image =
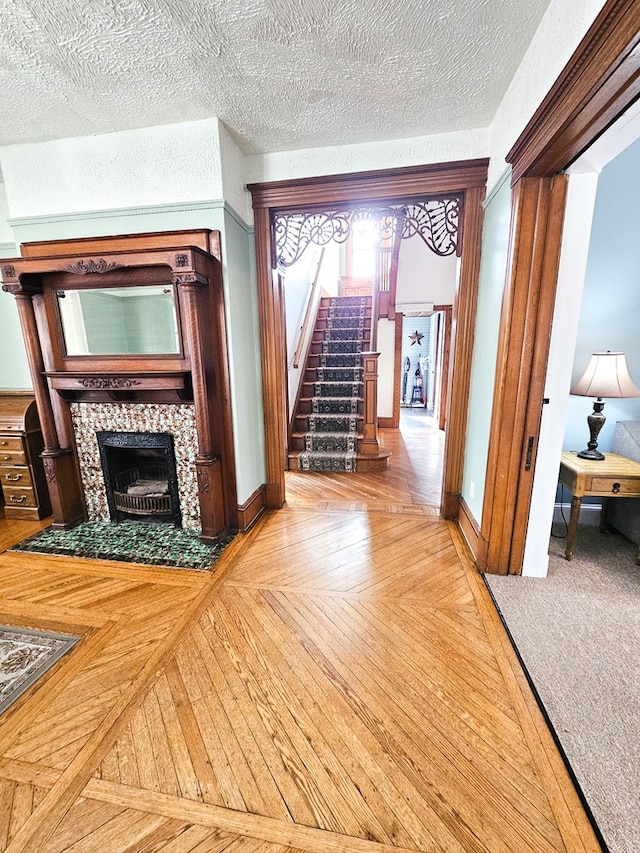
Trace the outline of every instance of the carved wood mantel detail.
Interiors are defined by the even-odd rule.
[[[109,263],[103,259],[96,261],[91,259],[87,261],[80,260],[74,264],[64,267],[65,271],[80,275],[85,275],[93,273],[102,274],[109,272],[121,265],[114,262]]]

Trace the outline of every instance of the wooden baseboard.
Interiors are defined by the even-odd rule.
[[[378,428],[388,429],[397,428],[398,424],[394,417],[378,417]]]
[[[242,532],[246,532],[257,520],[262,513],[266,508],[266,486],[263,484],[257,488],[247,501],[238,506],[238,524],[239,528]]]
[[[459,517],[461,496],[459,492],[446,492],[445,490],[442,500],[442,514],[444,518],[448,520],[457,521]]]
[[[461,532],[472,554],[476,565],[482,570],[484,548],[479,526],[472,514],[464,498],[460,495],[459,506],[458,524]]]

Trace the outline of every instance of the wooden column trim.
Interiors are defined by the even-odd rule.
[[[15,295],[28,361],[43,436],[44,448],[41,455],[50,498],[53,517],[52,528],[62,530],[70,529],[85,519],[85,509],[76,464],[72,449],[61,447],[44,370],[44,358],[37,327],[32,296],[41,291],[21,284],[3,285],[4,290]]]
[[[524,548],[540,421],[561,244],[567,182],[566,175],[552,178],[523,178],[515,184],[512,200],[512,218],[507,280],[503,299],[492,410],[494,414],[490,437],[481,529],[487,543],[484,564],[479,567],[489,572],[503,574],[520,571]]]
[[[279,289],[274,282],[270,211],[264,208],[257,208],[254,216],[256,253],[258,261],[256,266],[261,340],[261,352],[265,439],[265,466],[266,470],[265,497],[267,509],[281,508],[285,501],[285,485],[284,472],[286,463],[287,433],[286,387],[284,376],[285,366],[283,356],[286,332],[282,318],[282,307]]]
[[[46,379],[43,354],[38,333],[32,295],[21,283],[20,285],[5,285],[3,289],[15,295],[19,319],[21,326],[34,393],[42,431],[45,451],[51,454],[60,450],[60,442],[57,432]]]
[[[445,518],[454,520],[458,518],[460,497],[462,487],[467,415],[476,313],[483,213],[482,204],[485,193],[484,187],[470,188],[465,195],[462,222],[462,237],[460,275],[453,310],[451,334],[451,360],[448,381],[447,396],[449,400],[448,427],[445,438],[443,481],[443,514]]]
[[[395,429],[399,427],[401,402],[400,398],[401,394],[401,380],[400,376],[401,372],[402,346],[403,314],[395,314],[394,310],[395,323],[394,334],[394,359],[393,396],[392,425]]]
[[[441,311],[444,315],[444,338],[442,352],[442,379],[441,396],[439,412],[439,429],[444,430],[447,428],[447,419],[448,381],[450,366],[452,324],[452,305],[435,305],[433,311]]]

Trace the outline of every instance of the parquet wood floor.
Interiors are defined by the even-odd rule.
[[[401,408],[400,429],[383,429],[379,431],[380,444],[391,451],[388,470],[364,475],[360,474],[300,472],[294,469],[286,473],[286,489],[287,503],[291,506],[311,506],[326,509],[358,510],[365,509],[374,512],[400,512],[431,517],[438,517],[441,499],[444,434],[422,408]]]
[[[0,619],[6,623],[79,632],[83,639],[0,718],[0,850],[16,853],[490,853],[589,853],[600,849],[485,589],[454,526],[439,519],[433,505],[412,502],[421,492],[419,475],[384,498],[340,496],[324,507],[296,493],[283,510],[264,516],[250,533],[237,537],[212,573],[0,552]],[[34,530],[0,518],[0,542],[6,547]],[[431,505],[432,517],[410,510]]]

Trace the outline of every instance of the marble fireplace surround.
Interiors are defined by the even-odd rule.
[[[195,461],[198,445],[194,404],[72,402],[70,408],[88,517],[89,521],[110,521],[104,477],[96,435],[97,431],[167,433],[173,436],[177,472],[179,501],[183,528],[199,532],[201,528],[200,509]]]

